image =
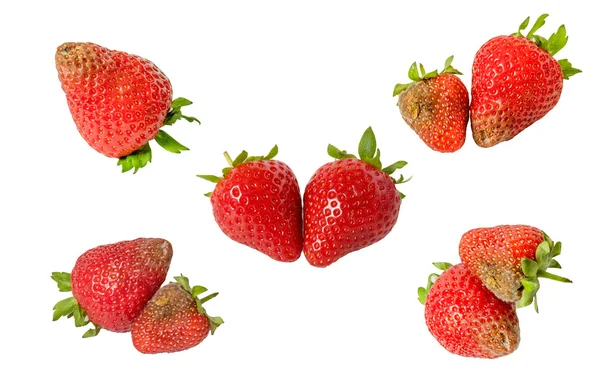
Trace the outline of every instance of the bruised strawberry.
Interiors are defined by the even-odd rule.
[[[199,344],[207,337],[209,332],[213,334],[217,327],[223,323],[222,318],[208,316],[202,304],[215,297],[218,293],[211,294],[201,299],[197,297],[208,290],[201,286],[190,287],[189,280],[183,276],[176,276],[176,283],[170,283],[160,288],[147,304],[141,313],[135,320],[131,331],[132,341],[135,348],[143,354],[152,354],[168,352],[176,352],[189,349]]]
[[[179,153],[187,148],[176,141],[161,128],[165,125],[171,125],[182,118],[190,122],[194,121],[199,122],[196,118],[182,115],[181,108],[192,103],[184,98],[172,99],[172,87],[168,78],[155,64],[144,58],[123,52],[108,49],[93,43],[77,43],[67,42],[58,47],[55,56],[55,62],[62,88],[65,93],[69,108],[77,128],[88,144],[97,151],[110,158],[118,158],[123,172],[144,167],[152,158],[149,142],[154,139],[160,146],[172,153]]]
[[[510,354],[518,348],[520,341],[520,329],[515,304],[502,301],[486,288],[476,276],[469,272],[463,264],[452,265],[447,263],[433,263],[444,273],[430,275],[427,288],[419,288],[419,301],[425,305],[425,321],[430,332],[434,337],[445,349],[454,354],[467,357],[486,358],[496,358]]]
[[[383,169],[380,159],[380,151],[376,147],[376,140],[373,131],[370,126],[363,135],[359,144],[359,159],[329,144],[328,152],[336,161],[325,164],[316,171],[305,188],[304,197],[304,251],[306,258],[311,265],[318,267],[326,267],[348,254],[374,244],[387,236],[394,226],[398,218],[403,195],[396,189],[396,184],[407,182],[402,175],[397,180],[391,177],[395,170],[403,168],[408,162],[399,161]]]
[[[463,146],[466,138],[466,130],[469,118],[469,93],[464,84],[456,74],[463,74],[451,66],[453,55],[446,60],[444,68],[441,72],[435,71],[427,73],[421,63],[420,68],[420,75],[416,62],[411,65],[407,76],[414,82],[407,84],[397,84],[394,89],[393,97],[398,95],[398,105],[403,119],[417,134],[426,145],[437,152],[455,152]]]
[[[523,225],[502,225],[498,226],[472,229],[462,235],[459,246],[459,252],[461,260],[467,268],[475,275],[501,300],[509,302],[518,302],[518,308],[530,305],[533,301],[536,312],[538,310],[537,301],[537,292],[540,286],[538,278],[547,278],[563,282],[572,282],[568,279],[549,273],[548,268],[561,268],[555,257],[561,254],[561,242],[554,243],[542,230],[531,226]]]
[[[477,52],[474,59],[472,71],[472,100],[470,110],[470,115],[473,137],[477,145],[484,147],[490,147],[512,139],[528,127],[542,118],[557,105],[563,89],[563,81],[582,71],[573,67],[567,59],[556,60],[553,56],[565,46],[568,40],[565,28],[563,24],[548,40],[534,33],[544,25],[547,14],[543,14],[537,20],[527,35],[520,33],[528,26],[529,16],[520,26],[518,32],[511,35],[494,37],[485,43]]]
[[[85,332],[84,337],[96,336],[101,328],[116,332],[126,332],[130,330],[134,319],[140,314],[146,303],[160,287],[166,278],[173,252],[171,244],[167,240],[156,238],[139,238],[134,240],[99,246],[85,252],[77,260],[71,273],[53,272],[51,278],[57,282],[59,290],[63,292],[72,292],[73,296],[62,300],[54,306],[53,321],[63,316],[74,317],[76,327],[84,326],[91,322],[95,327]]]
[[[223,232],[231,239],[261,252],[278,261],[285,262],[292,262],[298,259],[302,251],[303,240],[302,223],[302,200],[296,176],[286,164],[274,159],[279,149],[275,145],[267,156],[250,156],[244,151],[232,161],[227,153],[224,154],[230,166],[223,169],[223,176],[197,175],[216,184],[214,191],[205,195],[210,197],[215,221]]]

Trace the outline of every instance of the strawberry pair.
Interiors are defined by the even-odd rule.
[[[287,262],[297,261],[303,251],[311,266],[326,267],[346,255],[380,241],[391,231],[397,220],[403,195],[396,189],[396,185],[406,181],[402,175],[397,180],[390,175],[405,166],[407,162],[399,161],[383,169],[373,130],[369,127],[364,133],[358,146],[359,158],[329,144],[327,152],[337,160],[324,165],[317,170],[307,184],[302,198],[297,178],[288,165],[274,158],[278,150],[276,145],[267,156],[251,157],[244,151],[233,160],[225,153],[229,166],[223,169],[222,176],[197,175],[202,178],[216,183],[214,191],[209,194],[216,223],[229,238],[259,251],[278,261]]]
[[[563,87],[563,81],[580,72],[566,59],[556,60],[553,56],[565,46],[568,38],[563,24],[547,39],[535,34],[544,24],[548,15],[544,14],[538,18],[526,36],[520,32],[528,26],[529,16],[520,26],[518,32],[508,36],[497,36],[486,42],[476,53],[472,68],[471,104],[467,88],[456,75],[461,73],[451,66],[453,56],[448,58],[442,71],[426,72],[423,65],[412,64],[407,74],[413,83],[396,85],[393,95],[398,97],[398,105],[403,119],[418,135],[427,146],[438,152],[454,152],[461,148],[465,142],[467,125],[470,117],[473,139],[479,147],[490,147],[511,139],[547,114],[558,103]]]
[[[468,357],[495,358],[507,355],[515,351],[520,344],[520,329],[516,309],[533,304],[537,312],[537,292],[540,286],[538,279],[542,277],[564,282],[572,282],[565,278],[548,272],[548,268],[561,268],[555,257],[561,253],[561,242],[554,243],[541,229],[525,225],[502,225],[500,226],[472,229],[461,237],[459,248],[461,263],[454,265],[447,263],[433,263],[443,274],[430,274],[427,287],[418,289],[419,301],[425,305],[425,321],[430,332],[443,347],[452,353]]]
[[[161,286],[165,280],[173,254],[172,246],[167,240],[156,238],[139,238],[133,240],[98,246],[83,253],[77,260],[71,273],[53,272],[52,279],[56,281],[60,292],[72,292],[72,296],[58,302],[54,307],[53,321],[65,316],[74,318],[75,326],[82,327],[90,323],[94,326],[83,334],[84,338],[96,336],[102,328],[114,332],[131,332],[133,345],[139,351],[146,354],[182,351],[198,345],[223,322],[222,318],[209,316],[201,305],[214,297],[217,293],[199,298],[207,289],[200,286],[191,287],[187,278],[183,276],[175,276],[176,282]]]

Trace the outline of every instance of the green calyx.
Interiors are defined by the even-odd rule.
[[[448,73],[462,75],[462,73],[452,66],[453,56],[451,56],[446,59],[443,70],[440,72],[436,70],[430,72],[426,72],[423,64],[418,64],[415,62],[411,65],[408,72],[408,77],[413,81],[406,84],[396,84],[394,88],[393,95],[394,97],[398,95],[405,90],[411,85],[416,82],[436,77],[442,74]]]
[[[210,300],[218,295],[218,292],[213,293],[201,298],[198,297],[209,289],[202,286],[198,286],[191,287],[189,283],[189,279],[182,275],[178,276],[173,277],[179,285],[192,296],[196,304],[199,313],[205,315],[209,320],[211,334],[214,334],[215,330],[222,324],[225,323],[221,317],[213,317],[208,315],[202,304]]]
[[[406,179],[401,175],[397,180],[391,176],[396,170],[404,167],[408,163],[405,161],[398,161],[389,166],[382,168],[382,164],[380,160],[380,151],[376,145],[376,139],[373,131],[371,127],[368,127],[364,133],[359,143],[358,151],[359,153],[359,159],[384,172],[393,180],[395,184],[401,184],[410,180],[410,178]],[[356,156],[329,144],[327,150],[328,154],[332,157],[339,160],[341,159],[356,158]],[[400,193],[401,197],[404,198],[404,194]]]
[[[555,33],[554,33],[547,39],[539,35],[535,34],[545,23],[545,20],[548,16],[548,14],[542,14],[535,22],[529,32],[525,36],[521,31],[525,30],[529,24],[530,18],[529,16],[521,23],[517,32],[512,34],[514,36],[523,37],[533,41],[537,46],[546,51],[552,56],[553,56],[566,46],[568,39],[565,26],[561,25]],[[574,67],[567,59],[562,59],[557,61],[560,64],[564,79],[567,80],[572,76],[583,71]]]
[[[144,146],[129,155],[119,158],[117,165],[122,167],[122,172],[127,172],[134,168],[134,175],[140,169],[146,166],[152,159],[151,146],[147,142]],[[200,125],[200,122],[197,118],[183,115],[181,111],[182,107],[191,105],[193,103],[187,99],[181,97],[172,101],[171,109],[167,114],[163,126],[171,126],[180,119],[184,119],[190,122],[196,122]],[[154,139],[157,144],[169,152],[177,154],[189,150],[186,146],[182,145],[162,129],[160,129]]]
[[[418,298],[419,302],[425,306],[426,298],[429,292],[435,281],[439,278],[440,274],[436,273],[433,273],[428,276],[427,283],[427,287],[418,287]],[[434,262],[433,265],[437,268],[443,272],[453,266],[451,263],[443,262]]]
[[[555,258],[561,253],[561,242],[554,243],[544,232],[544,241],[539,244],[536,250],[536,261],[526,258],[522,258],[521,262],[522,266],[522,270],[525,276],[521,281],[523,287],[521,299],[517,303],[518,308],[524,307],[529,305],[533,302],[535,310],[538,313],[537,293],[540,287],[539,278],[546,278],[560,282],[571,283],[573,282],[566,278],[547,272],[548,268],[556,268],[561,269],[560,265]]]
[[[210,175],[198,175],[196,176],[211,182],[217,183],[221,180],[235,167],[245,163],[256,161],[265,160],[269,160],[275,157],[278,153],[278,147],[279,146],[275,145],[266,156],[249,156],[245,150],[240,153],[233,161],[227,151],[223,153],[229,166],[222,169],[222,176]],[[210,192],[205,194],[205,196],[210,197],[212,193]]]
[[[83,327],[90,323],[86,312],[77,302],[75,298],[71,296],[56,303],[53,308],[53,322],[64,316],[68,318],[73,318],[76,327]],[[71,292],[72,290],[71,286],[70,273],[62,272],[53,272],[51,278],[56,282],[60,292]],[[101,327],[92,323],[94,327],[88,330],[83,334],[83,338],[95,337],[100,332]]]

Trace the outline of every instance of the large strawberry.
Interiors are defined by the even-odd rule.
[[[178,153],[188,149],[176,141],[160,127],[171,125],[181,118],[200,123],[196,118],[182,115],[181,108],[191,104],[189,100],[182,98],[172,100],[172,87],[168,78],[155,64],[144,58],[123,52],[108,49],[93,43],[75,43],[67,42],[58,47],[55,56],[55,60],[60,82],[65,93],[70,111],[79,132],[91,147],[108,157],[118,158],[123,172],[144,167],[152,158],[149,141],[154,140],[169,152]]]
[[[397,84],[394,89],[393,96],[398,96],[398,105],[403,119],[417,134],[426,145],[437,152],[455,152],[463,146],[466,136],[466,130],[469,118],[469,93],[464,84],[456,74],[463,74],[451,66],[453,55],[446,60],[443,71],[426,72],[423,65],[419,65],[420,73],[416,62],[411,65],[407,76],[414,82],[406,84]]]
[[[490,147],[513,138],[525,129],[546,115],[558,103],[563,87],[563,81],[580,72],[566,59],[556,60],[553,56],[565,46],[568,39],[564,25],[559,26],[558,31],[547,39],[535,34],[543,25],[548,14],[539,17],[526,36],[521,33],[529,24],[529,16],[520,26],[518,32],[511,35],[494,37],[485,43],[478,51],[475,56],[472,69],[472,100],[470,110],[470,115],[473,137],[478,146]]]
[[[273,159],[279,150],[275,145],[267,156],[249,156],[245,150],[233,160],[225,153],[229,166],[223,169],[221,177],[210,175],[197,175],[202,178],[216,183],[214,191],[205,195],[210,197],[215,221],[223,232],[231,239],[255,249],[278,261],[292,262],[298,259],[302,251],[302,201],[298,183],[295,175],[285,163]]]
[[[447,263],[433,263],[444,273],[430,275],[427,288],[419,288],[419,301],[425,305],[425,321],[430,332],[439,343],[449,352],[466,357],[487,358],[496,358],[510,354],[518,348],[520,340],[520,329],[515,304],[502,301],[486,288],[476,276],[469,272],[463,264],[452,265]]]
[[[542,277],[564,282],[571,282],[570,280],[548,272],[548,268],[560,268],[560,264],[555,259],[561,252],[561,242],[554,243],[542,230],[528,225],[499,225],[501,226],[478,228],[470,230],[462,235],[459,246],[459,252],[461,260],[468,269],[474,274],[499,298],[504,301],[513,302],[518,301],[518,307],[528,306],[533,302],[536,311],[538,310],[536,294],[540,286],[538,278]]]
[[[52,272],[52,279],[57,282],[59,290],[63,292],[72,292],[73,296],[60,301],[54,307],[53,321],[63,316],[74,317],[76,327],[84,326],[91,322],[95,327],[85,332],[84,337],[96,336],[101,328],[116,332],[126,332],[131,330],[133,321],[140,313],[146,304],[163,283],[170,265],[173,252],[171,244],[166,240],[158,238],[138,238],[138,239],[99,246],[85,252],[77,260],[71,274],[63,272]]]
[[[396,185],[406,181],[402,175],[397,180],[391,177],[394,171],[405,166],[407,162],[399,161],[383,169],[380,159],[380,151],[376,146],[376,138],[370,126],[364,133],[360,141],[358,150],[360,159],[331,145],[328,146],[328,152],[336,161],[325,164],[316,171],[305,188],[304,197],[304,253],[309,263],[318,267],[326,267],[349,253],[359,250],[380,241],[392,230],[397,221],[403,195],[396,189]]]
[[[135,348],[142,353],[149,354],[168,352],[176,352],[186,350],[199,344],[207,337],[209,332],[213,334],[217,327],[223,323],[222,317],[212,317],[207,314],[202,304],[215,297],[219,293],[213,293],[201,299],[197,297],[208,290],[204,287],[198,286],[191,287],[188,278],[182,275],[174,277],[177,282],[172,282],[160,288],[146,305],[141,313],[135,320],[131,331],[132,341]]]

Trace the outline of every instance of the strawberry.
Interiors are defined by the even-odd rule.
[[[213,209],[214,219],[222,231],[231,239],[261,252],[278,261],[285,262],[292,262],[298,259],[302,251],[302,201],[296,176],[286,164],[274,159],[279,149],[275,145],[267,156],[249,156],[245,150],[232,161],[226,151],[224,155],[230,165],[222,170],[223,176],[197,175],[216,184],[214,191],[206,194],[210,199]]]
[[[304,197],[304,251],[306,258],[311,265],[318,267],[326,267],[349,253],[362,249],[383,239],[393,228],[397,220],[403,195],[397,190],[395,185],[406,181],[402,175],[397,180],[391,177],[395,170],[404,167],[408,162],[399,161],[383,169],[380,159],[380,150],[376,148],[376,140],[373,131],[370,126],[364,133],[359,144],[359,158],[338,149],[332,145],[328,145],[328,152],[336,161],[325,164],[316,171],[305,188]]]
[[[537,20],[527,35],[521,33],[529,24],[529,16],[520,26],[518,32],[511,35],[494,37],[485,43],[476,53],[472,69],[472,99],[470,113],[473,138],[480,147],[490,147],[513,138],[525,129],[546,115],[558,103],[563,87],[563,81],[582,71],[573,67],[567,59],[556,60],[553,56],[565,46],[568,39],[564,25],[560,26],[557,31],[548,40],[534,33],[544,25],[547,14],[543,14]]]
[[[478,228],[470,230],[461,237],[459,248],[460,257],[465,266],[475,275],[501,300],[509,302],[518,302],[518,308],[530,305],[533,301],[536,312],[538,310],[537,299],[537,292],[540,286],[538,278],[542,277],[570,283],[569,279],[547,272],[547,268],[560,268],[560,264],[555,259],[561,252],[561,242],[554,243],[542,230],[531,226],[523,225],[502,225],[493,227]]]
[[[188,278],[182,275],[175,277],[176,283],[172,282],[160,288],[147,304],[141,313],[135,320],[131,331],[132,341],[135,348],[142,353],[149,354],[168,352],[176,352],[186,350],[200,344],[208,335],[209,331],[213,334],[217,327],[223,323],[222,318],[208,316],[202,304],[215,297],[218,293],[211,294],[201,299],[197,297],[208,290],[204,287],[198,286],[190,287]]]
[[[416,62],[411,65],[408,75],[413,82],[406,84],[397,84],[394,89],[393,96],[398,96],[398,105],[403,119],[417,134],[426,145],[437,152],[455,152],[463,146],[466,136],[466,129],[469,118],[469,96],[468,91],[464,84],[456,74],[463,74],[451,66],[453,55],[446,60],[443,70],[439,74],[437,70],[427,73],[420,63],[420,75]]]
[[[502,301],[486,288],[478,278],[468,271],[464,264],[435,263],[433,264],[444,272],[440,275],[436,274],[430,274],[427,288],[419,288],[419,301],[425,305],[425,321],[430,332],[437,341],[447,350],[451,353],[467,357],[486,358],[496,358],[510,354],[518,348],[520,340],[520,329],[515,304]]]
[[[199,122],[196,118],[185,116],[181,113],[181,108],[192,103],[184,98],[172,99],[172,86],[165,74],[154,64],[147,59],[123,52],[108,49],[93,43],[75,43],[67,42],[58,47],[55,56],[55,62],[62,88],[66,95],[68,105],[76,126],[82,136],[92,148],[110,158],[119,158],[118,165],[122,166],[123,172],[144,167],[152,158],[149,141],[154,140],[169,152],[178,153],[189,148],[180,144],[160,128],[166,125],[171,125],[182,118],[190,122]]]
[[[63,272],[52,272],[52,279],[56,281],[61,292],[72,292],[72,296],[57,303],[54,307],[53,321],[63,316],[74,317],[76,327],[85,326],[90,322],[95,326],[84,334],[84,338],[97,335],[101,328],[116,332],[126,332],[131,330],[133,321],[165,280],[173,253],[171,244],[166,240],[158,238],[140,238],[133,240],[98,246],[83,253],[77,260],[71,274]]]

